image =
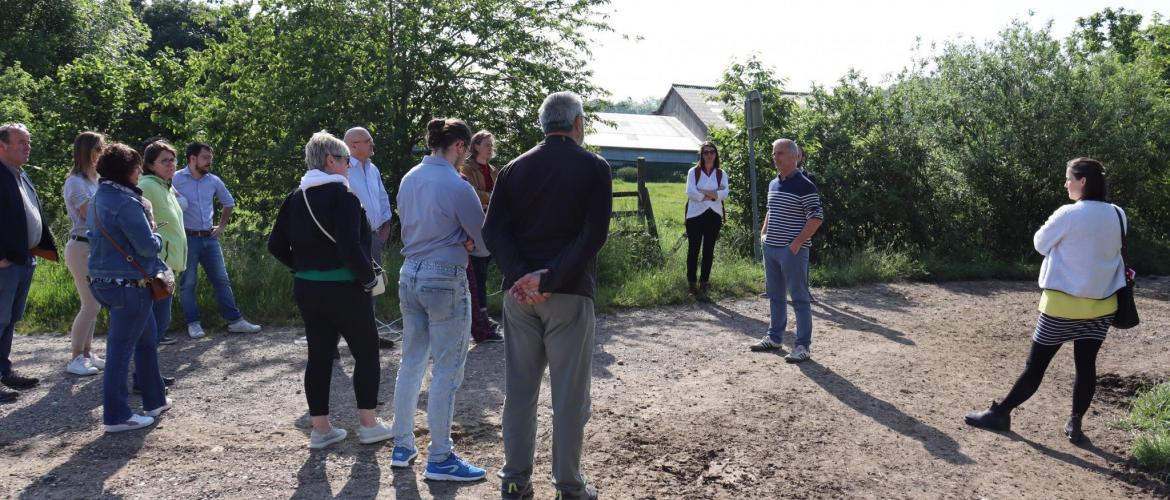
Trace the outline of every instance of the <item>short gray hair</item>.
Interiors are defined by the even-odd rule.
[[[563,91],[548,95],[539,108],[539,121],[544,133],[567,132],[572,130],[573,123],[577,116],[584,116],[583,101],[575,92]]]
[[[309,170],[313,169],[322,170],[326,167],[325,156],[329,155],[338,156],[349,156],[349,149],[345,143],[325,130],[313,134],[305,146],[305,163]]]
[[[802,150],[798,144],[794,141],[790,139],[785,138],[781,138],[776,140],[772,144],[772,148],[775,149],[777,145],[784,144],[787,149],[792,153],[799,156]]]

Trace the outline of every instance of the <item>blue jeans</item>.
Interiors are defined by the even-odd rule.
[[[173,297],[167,297],[167,298],[153,302],[153,314],[155,326],[155,342],[156,348],[167,330],[172,316],[171,309],[173,301]],[[132,377],[133,387],[140,387],[137,367]]]
[[[15,324],[22,319],[26,306],[28,294],[36,267],[35,258],[30,256],[28,264],[18,264],[12,263],[8,267],[0,269],[0,376],[8,376],[12,371],[10,356]]]
[[[396,445],[416,449],[413,431],[415,413],[422,381],[429,357],[433,357],[432,379],[428,395],[427,413],[431,442],[428,452],[428,462],[441,462],[447,459],[453,448],[450,432],[453,415],[455,393],[462,381],[470,336],[471,318],[471,303],[465,268],[448,264],[407,260],[400,269],[399,294],[404,329],[401,361],[395,387],[393,432]]]
[[[787,322],[787,297],[791,296],[793,307],[796,317],[796,334],[794,346],[810,347],[812,335],[812,322],[808,276],[809,248],[803,248],[795,255],[786,247],[777,247],[763,244],[766,288],[770,304],[770,324],[767,335],[775,342],[781,343]]]
[[[150,289],[124,287],[103,283],[91,283],[90,287],[99,303],[110,311],[109,330],[106,342],[106,362],[103,381],[103,424],[114,425],[124,423],[133,414],[128,404],[129,392],[127,382],[130,361],[132,356],[139,376],[139,386],[142,391],[143,409],[147,411],[157,409],[165,404],[165,391],[158,363],[156,326]]]
[[[204,270],[212,284],[221,315],[226,321],[233,322],[241,319],[242,315],[237,308],[227,271],[220,242],[217,238],[194,236],[187,236],[188,248],[187,269],[181,274],[179,282],[180,298],[186,324],[200,321],[196,295],[198,264],[202,264]]]

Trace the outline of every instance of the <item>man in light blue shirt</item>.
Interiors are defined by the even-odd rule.
[[[357,196],[366,212],[367,219],[375,233],[371,255],[380,263],[380,258],[382,247],[390,236],[390,224],[392,216],[392,207],[379,170],[370,159],[373,155],[374,143],[372,136],[364,127],[353,127],[345,133],[344,140],[350,150],[350,164],[348,175],[351,192]]]
[[[189,336],[194,339],[203,337],[205,333],[202,327],[196,299],[197,265],[201,263],[212,284],[221,315],[229,322],[228,331],[236,333],[257,333],[262,328],[245,320],[236,306],[219,239],[230,220],[235,201],[221,179],[210,172],[213,160],[213,151],[209,145],[194,141],[186,148],[188,167],[176,172],[172,180],[172,185],[187,202],[183,210],[188,244],[188,268],[180,275],[180,301],[183,309]],[[214,204],[217,199],[221,207],[218,224],[213,220]]]
[[[392,208],[380,172],[370,159],[374,153],[374,140],[368,130],[362,127],[353,127],[346,132],[343,139],[350,151],[350,165],[347,175],[352,193],[356,195],[365,211],[369,223],[374,232],[371,242],[371,256],[377,265],[382,266],[382,250],[390,235],[391,229]],[[388,348],[393,346],[393,342],[388,336],[389,332],[380,326],[384,324],[379,319],[380,346]],[[377,317],[376,296],[373,301],[376,319]]]

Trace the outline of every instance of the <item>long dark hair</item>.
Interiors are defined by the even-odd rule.
[[[1101,161],[1084,157],[1071,159],[1066,166],[1076,180],[1085,180],[1085,185],[1082,191],[1081,200],[1096,201],[1108,201],[1108,184],[1105,177],[1105,169]]]
[[[720,169],[720,158],[717,146],[711,141],[702,142],[699,152],[699,159],[697,165],[700,171],[704,169],[702,154],[703,150],[709,148],[713,150],[715,154],[715,158],[713,164],[714,169]]]

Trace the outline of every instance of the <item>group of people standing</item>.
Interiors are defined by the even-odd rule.
[[[457,456],[451,436],[456,394],[462,381],[470,341],[504,342],[506,375],[503,431],[505,455],[503,497],[531,498],[538,394],[545,369],[550,371],[553,411],[553,476],[561,498],[597,498],[579,468],[585,424],[589,417],[597,255],[607,238],[612,205],[611,171],[606,161],[582,148],[585,126],[583,100],[569,91],[548,95],[538,113],[546,139],[499,171],[490,166],[495,138],[485,130],[475,133],[461,119],[437,118],[428,123],[425,141],[430,152],[400,180],[396,205],[401,228],[403,264],[399,271],[398,294],[403,320],[402,356],[395,383],[393,420],[389,425],[375,415],[380,369],[371,301],[382,289],[381,270],[371,252],[369,209],[356,193],[362,187],[348,168],[356,148],[324,131],[314,134],[305,147],[306,174],[282,204],[268,241],[268,250],[295,273],[293,294],[305,323],[309,351],[304,384],[312,422],[309,447],[323,448],[346,439],[349,434],[329,421],[329,393],[334,351],[340,336],[346,340],[355,361],[353,380],[358,412],[357,438],[363,445],[393,439],[391,465],[409,468],[420,454],[414,432],[417,403],[429,361],[432,370],[426,411],[430,436],[424,476],[435,481],[472,481],[484,478],[487,471]],[[504,274],[504,337],[486,315],[486,269],[491,258]]]
[[[108,433],[146,427],[172,404],[165,391],[175,378],[162,376],[158,363],[158,345],[175,342],[166,334],[171,318],[172,295],[153,297],[149,282],[160,276],[172,292],[178,275],[180,297],[190,338],[204,337],[195,295],[197,265],[202,265],[212,284],[229,331],[255,333],[261,328],[245,320],[235,304],[218,238],[228,222],[234,202],[221,179],[211,173],[212,147],[195,142],[186,149],[187,168],[177,171],[178,150],[164,139],[149,139],[140,152],[122,143],[107,144],[101,133],[83,132],[74,140],[73,165],[63,185],[63,199],[71,225],[63,253],[82,305],[71,326],[71,351],[65,372],[86,377],[103,372],[103,422]],[[19,124],[0,125],[0,160],[6,168],[0,178],[3,182],[4,256],[0,265],[4,287],[0,289],[2,382],[10,389],[32,389],[40,380],[15,373],[9,360],[14,325],[23,314],[38,257],[57,260],[57,249],[35,188],[23,168],[31,154],[32,138],[27,128]],[[110,310],[110,328],[104,360],[91,348],[97,316],[102,306]],[[134,391],[143,395],[144,414],[134,414],[128,405],[129,381]],[[0,402],[18,399],[19,393],[0,388]],[[219,224],[212,223],[215,202],[221,205]],[[132,378],[128,373],[131,356],[136,367]]]
[[[324,131],[313,135],[304,147],[305,175],[283,202],[268,239],[268,251],[294,272],[293,296],[305,323],[308,352],[304,383],[312,425],[308,446],[320,449],[348,438],[329,418],[329,393],[338,341],[344,338],[354,359],[353,383],[358,413],[357,439],[364,445],[393,439],[392,466],[408,468],[420,454],[414,432],[416,406],[428,363],[433,363],[426,411],[430,433],[425,477],[435,480],[470,481],[483,478],[487,472],[456,455],[450,429],[470,341],[504,343],[506,377],[503,428],[505,464],[499,472],[504,498],[531,498],[538,394],[546,367],[550,373],[553,413],[553,476],[560,498],[597,498],[580,469],[584,425],[589,418],[597,255],[607,238],[612,206],[611,172],[606,161],[582,148],[586,117],[580,97],[567,91],[548,95],[538,112],[546,139],[499,170],[490,165],[495,145],[491,132],[473,133],[463,120],[438,118],[426,125],[428,154],[402,178],[396,201],[403,244],[397,291],[403,320],[402,356],[395,384],[393,423],[388,425],[376,413],[381,366],[374,300],[386,287],[380,256],[394,215],[380,173],[370,160],[375,142],[366,128],[349,129],[342,140]],[[177,171],[177,150],[165,140],[149,140],[141,153],[123,143],[106,144],[102,135],[86,131],[74,143],[74,165],[62,193],[72,225],[64,253],[83,305],[73,323],[69,373],[84,376],[105,371],[103,421],[109,433],[143,428],[172,406],[158,362],[158,344],[166,344],[172,299],[153,295],[150,278],[177,275],[188,336],[204,337],[195,298],[196,267],[201,264],[209,276],[229,331],[258,332],[236,308],[219,241],[235,204],[223,181],[210,172],[213,148],[197,141],[185,149],[187,167]],[[1064,431],[1073,442],[1085,439],[1080,424],[1094,393],[1096,357],[1117,310],[1116,292],[1129,278],[1121,253],[1127,223],[1122,209],[1109,203],[1103,164],[1079,157],[1066,165],[1066,190],[1073,204],[1061,206],[1034,236],[1035,249],[1042,254],[1040,314],[1026,368],[1005,399],[966,417],[968,425],[999,430],[1010,430],[1010,412],[1033,395],[1051,359],[1063,343],[1074,342],[1077,373],[1072,412]],[[777,176],[768,184],[766,213],[760,232],[771,321],[767,333],[750,351],[783,350],[789,299],[795,313],[795,336],[788,362],[811,359],[812,320],[808,252],[825,215],[815,181],[800,168],[805,154],[793,140],[779,139],[771,145]],[[22,124],[0,125],[3,238],[0,255],[0,384],[16,390],[33,388],[39,380],[17,374],[9,361],[14,325],[21,318],[38,257],[56,259],[56,247],[34,187],[23,169],[31,150],[31,135]],[[693,293],[708,292],[715,244],[724,221],[728,182],[715,144],[706,142],[686,179],[687,281]],[[502,330],[486,313],[487,267],[492,259],[500,267],[505,292]],[[95,319],[101,306],[111,311],[105,360],[91,349]],[[132,412],[126,400],[130,357],[134,358],[133,386],[142,396],[144,414]],[[20,394],[0,387],[0,401],[14,401]]]

